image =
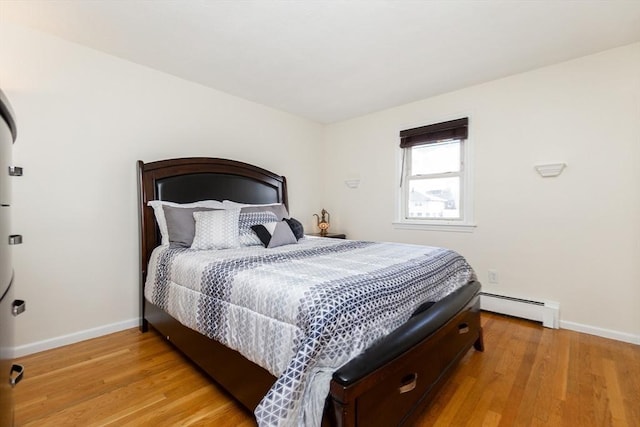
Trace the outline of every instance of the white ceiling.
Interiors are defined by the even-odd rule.
[[[592,53],[640,41],[640,0],[624,1],[454,1],[308,0],[304,1],[248,0],[120,0],[0,0],[0,19],[29,26],[128,60],[247,99],[324,123],[335,122]]]

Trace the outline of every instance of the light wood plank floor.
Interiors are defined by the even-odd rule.
[[[485,334],[485,353],[470,351],[430,408],[426,410],[419,423],[422,426],[640,426],[640,346],[632,345],[569,331],[546,329],[535,323],[483,312],[482,318]],[[187,362],[155,333],[141,334],[136,328],[103,337],[21,358],[26,368],[26,376],[16,389],[16,421],[18,426],[254,426],[253,418],[199,371]]]

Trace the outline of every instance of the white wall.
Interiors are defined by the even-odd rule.
[[[27,300],[27,312],[18,318],[17,344],[19,354],[91,336],[82,332],[96,327],[95,334],[130,325],[138,315],[138,232],[135,161],[151,161],[172,157],[203,156],[229,158],[255,164],[288,177],[291,213],[305,222],[319,207],[319,166],[315,160],[317,144],[321,143],[322,127],[315,123],[216,91],[25,28],[3,23],[0,29],[0,85],[10,100],[17,115],[18,139],[14,151],[14,164],[24,167],[24,176],[14,181],[13,232],[24,234],[24,245],[14,247],[14,264],[17,281],[17,296]]]
[[[607,334],[640,343],[640,43],[484,84],[336,124],[326,127],[325,208],[332,214],[332,231],[347,232],[350,238],[407,242],[450,247],[459,251],[470,260],[486,290],[560,302],[562,326]],[[463,116],[470,116],[470,142],[475,148],[475,215],[477,228],[473,234],[393,229],[399,130]],[[532,167],[540,162],[567,162],[568,166],[560,177],[542,179]],[[489,285],[486,271],[491,268],[499,271],[499,285]],[[344,180],[360,176],[360,188],[351,191],[344,184]]]
[[[25,244],[13,248],[19,296],[27,300],[28,310],[18,320],[18,343],[24,353],[133,324],[138,314],[138,243],[135,162],[185,156],[227,157],[255,164],[288,176],[292,214],[310,226],[311,215],[325,206],[331,214],[333,231],[347,232],[350,238],[398,241],[452,247],[467,256],[487,290],[559,301],[564,326],[601,328],[637,339],[640,335],[640,166],[640,43],[436,97],[326,127],[24,28],[2,23],[0,27],[0,86],[7,93],[18,116],[19,138],[14,150],[15,164],[25,168],[25,177],[15,179],[13,232],[24,234]],[[475,144],[476,232],[468,234],[393,229],[398,130],[465,115],[471,119],[471,143]],[[570,165],[558,179],[541,179],[533,169],[534,163],[563,160]],[[488,268],[498,269],[501,284],[489,286],[486,277]],[[344,179],[361,177],[359,189],[347,190]]]

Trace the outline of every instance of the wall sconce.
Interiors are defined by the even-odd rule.
[[[324,209],[322,209],[321,214],[321,216],[318,216],[318,214],[314,214],[317,220],[317,226],[320,230],[320,235],[322,236],[326,236],[328,228],[330,227],[330,223],[329,222],[330,218],[330,214]]]
[[[360,179],[347,179],[349,180],[345,180],[344,182],[347,187],[351,189],[355,189],[358,188],[360,181]]]
[[[567,166],[566,163],[555,163],[551,164],[542,164],[534,166],[537,172],[543,177],[555,177],[560,175],[565,167]]]

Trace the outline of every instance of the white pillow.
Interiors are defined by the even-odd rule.
[[[191,249],[205,250],[208,249],[220,249],[235,248],[240,246],[239,239],[239,230],[238,226],[240,209],[227,209],[225,210],[202,211],[193,213],[195,221],[195,233]]]
[[[222,202],[214,200],[208,200],[182,204],[159,200],[148,201],[147,205],[153,208],[155,217],[161,234],[161,245],[169,245],[169,235],[166,221],[163,208],[161,207],[164,205],[180,208],[204,207],[211,208],[224,209]]]

